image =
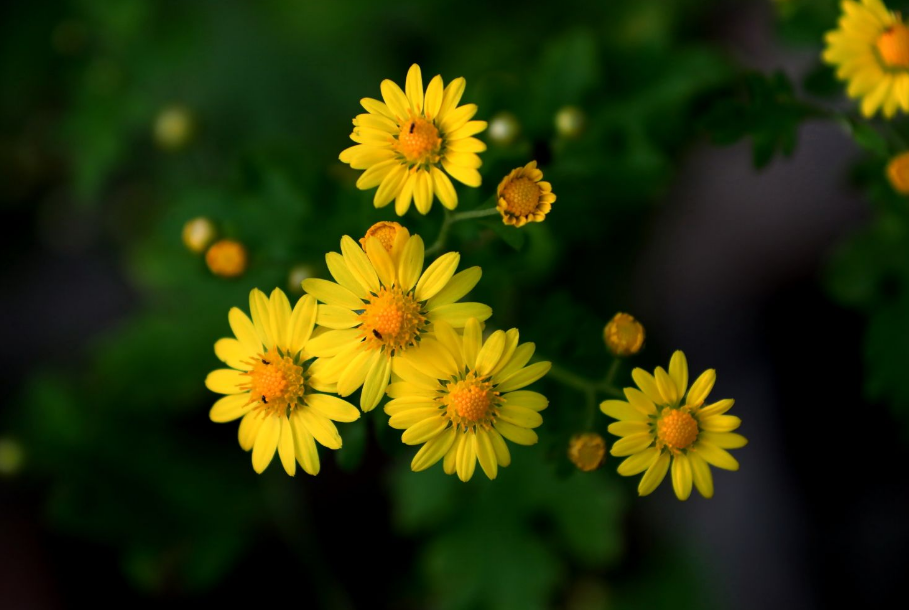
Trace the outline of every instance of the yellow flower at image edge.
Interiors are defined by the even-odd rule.
[[[706,370],[688,389],[688,363],[683,353],[676,350],[671,359],[668,372],[659,366],[653,375],[639,368],[633,369],[632,376],[638,387],[624,389],[627,401],[607,400],[601,404],[601,410],[607,415],[620,421],[609,425],[609,432],[622,438],[612,445],[611,454],[618,457],[628,456],[617,468],[621,476],[630,476],[645,472],[638,487],[639,495],[647,495],[655,490],[670,469],[673,488],[679,500],[686,500],[690,495],[693,483],[704,497],[711,498],[714,491],[712,476],[708,464],[726,470],[738,470],[738,462],[725,450],[740,448],[747,444],[746,438],[734,432],[742,421],[725,413],[734,405],[734,400],[726,399],[705,406],[704,402],[714,386],[716,375],[714,369]]]
[[[385,407],[391,427],[404,430],[402,441],[409,445],[423,445],[412,460],[412,471],[423,471],[443,459],[443,470],[466,481],[473,477],[477,462],[488,478],[495,479],[499,468],[509,466],[511,459],[505,439],[521,445],[534,445],[538,439],[533,429],[542,424],[540,412],[548,406],[548,401],[542,394],[522,389],[544,376],[551,369],[548,361],[527,365],[534,352],[534,343],[519,344],[519,330],[495,331],[483,342],[480,321],[471,317],[460,336],[447,322],[436,322],[433,334],[423,338],[419,349],[407,352],[394,363],[393,370],[397,381],[388,386],[388,394],[392,399]]]
[[[543,173],[537,167],[536,161],[532,161],[525,166],[514,169],[501,181],[497,189],[497,207],[505,224],[520,227],[529,222],[542,222],[551,210],[551,205],[556,199],[549,182],[542,181]]]
[[[362,386],[360,405],[363,411],[370,411],[379,403],[388,385],[394,361],[420,345],[422,337],[430,331],[433,323],[444,321],[456,328],[463,328],[469,318],[488,319],[492,313],[488,305],[457,302],[475,287],[482,274],[478,266],[456,273],[461,255],[453,252],[442,255],[424,270],[424,243],[418,235],[411,236],[405,228],[397,226],[392,243],[380,222],[364,238],[365,248],[346,235],[341,241],[341,253],[331,252],[326,255],[326,263],[335,282],[322,279],[307,279],[302,284],[305,291],[320,301],[317,324],[328,329],[312,341],[307,349],[319,359],[313,365],[313,374],[331,384],[336,384],[338,395],[348,396]]]
[[[903,195],[909,195],[909,152],[904,152],[892,158],[888,164],[886,172],[889,181],[894,190]]]
[[[382,101],[364,97],[360,102],[367,112],[356,117],[350,139],[357,143],[340,154],[340,160],[355,169],[365,170],[356,183],[361,190],[375,188],[374,205],[381,208],[394,200],[396,214],[405,215],[412,201],[421,214],[428,214],[435,196],[447,209],[455,209],[459,200],[448,175],[468,186],[477,187],[482,183],[478,169],[482,164],[477,154],[486,150],[486,145],[474,136],[486,129],[486,121],[471,120],[477,110],[475,103],[458,106],[465,88],[466,79],[456,78],[446,88],[440,75],[433,78],[424,92],[420,67],[415,64],[408,71],[404,91],[395,83],[386,79],[381,84]]]
[[[239,428],[239,442],[244,451],[252,450],[252,463],[256,472],[263,473],[277,452],[286,473],[294,476],[297,462],[308,474],[315,475],[321,468],[315,442],[332,449],[340,449],[342,441],[333,421],[350,422],[359,418],[359,411],[345,400],[318,391],[334,392],[333,385],[320,383],[311,373],[307,345],[313,332],[317,309],[315,298],[303,295],[292,309],[284,292],[276,288],[269,298],[256,288],[250,294],[251,319],[238,308],[231,308],[228,319],[235,338],[222,338],[215,343],[215,354],[231,368],[215,370],[206,377],[206,385],[210,390],[225,395],[211,408],[210,417],[214,422],[227,422],[242,418]]]
[[[846,1],[842,4],[844,13],[840,19],[838,29],[827,33],[825,38],[827,45],[823,55],[824,61],[836,66],[836,75],[841,80],[848,81],[847,93],[850,98],[861,98],[861,111],[864,116],[871,117],[880,109],[886,117],[891,118],[899,108],[904,112],[909,111],[909,28],[898,13],[890,12],[880,0]]]

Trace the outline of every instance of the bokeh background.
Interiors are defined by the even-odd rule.
[[[888,189],[882,169],[906,125],[854,128],[858,141],[804,104],[851,110],[819,58],[823,32],[835,26],[838,6],[826,0],[489,3],[470,0],[375,2],[73,0],[66,2],[7,2],[0,10],[0,198],[3,216],[0,380],[0,607],[63,608],[99,601],[142,607],[278,601],[327,609],[375,608],[481,610],[672,608],[824,608],[836,603],[872,607],[899,594],[909,569],[908,386],[909,346],[909,220],[906,201]],[[579,473],[564,455],[569,436],[585,429],[585,397],[550,380],[540,384],[551,401],[537,447],[514,449],[514,463],[493,482],[408,472],[410,456],[380,409],[343,428],[344,449],[322,453],[323,472],[289,478],[275,465],[258,477],[236,442],[236,426],[211,424],[204,375],[217,365],[211,345],[229,332],[226,313],[255,287],[299,293],[300,276],[325,276],[323,254],[391,214],[353,186],[358,173],[338,162],[361,97],[377,97],[383,77],[401,82],[414,61],[430,76],[467,77],[465,101],[478,103],[482,120],[507,117],[518,130],[500,139],[487,131],[481,189],[459,188],[461,210],[482,207],[506,171],[537,158],[559,198],[547,222],[516,231],[493,220],[456,224],[448,245],[485,270],[474,297],[493,306],[499,327],[517,326],[547,359],[594,378],[610,363],[600,333],[615,311],[630,311],[648,327],[647,348],[620,369],[623,384],[632,366],[665,365],[673,349],[685,349],[693,369],[718,368],[717,396],[733,397],[751,443],[738,453],[740,473],[715,472],[717,497],[677,502],[668,484],[646,499],[615,472],[616,458],[594,473]],[[250,249],[249,270],[239,279],[216,278],[180,241],[183,223],[201,215]],[[153,131],[162,113],[175,107],[190,113],[191,136],[168,148]],[[402,222],[431,241],[443,217],[438,205],[427,217],[407,216]],[[584,120],[559,129],[555,117],[567,107]],[[607,417],[597,414],[595,429],[606,436]]]

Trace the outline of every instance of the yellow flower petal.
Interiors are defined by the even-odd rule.
[[[363,309],[364,305],[363,301],[357,297],[354,293],[338,284],[325,280],[317,278],[309,278],[302,282],[303,289],[320,301],[327,304],[347,308],[353,310]]]
[[[245,393],[247,390],[242,387],[248,385],[249,377],[239,371],[232,369],[218,369],[209,373],[205,381],[206,387],[211,391],[222,394],[234,394]]]
[[[389,382],[391,367],[391,358],[381,354],[373,359],[365,378],[361,394],[360,403],[361,409],[365,412],[370,411],[376,407],[384,395]]]
[[[620,457],[632,455],[645,450],[654,442],[654,436],[650,431],[623,437],[614,443],[610,452],[613,456]]]
[[[660,454],[660,450],[655,447],[650,447],[625,459],[617,468],[617,473],[623,476],[632,476],[645,471],[653,464]]]
[[[525,428],[535,428],[540,426],[543,422],[542,416],[538,412],[521,407],[505,405],[499,409],[498,420],[510,423]]]
[[[467,433],[458,448],[457,465],[457,473],[462,482],[468,482],[472,477],[475,470],[477,459],[477,442],[475,434]]]
[[[517,371],[502,380],[497,386],[497,390],[502,393],[520,389],[535,382],[549,372],[551,366],[550,362],[543,361],[532,364]]]
[[[414,457],[411,463],[412,471],[417,472],[425,470],[434,465],[446,455],[454,443],[456,436],[456,432],[453,427],[447,431],[427,441],[420,449]]]
[[[687,500],[691,493],[692,485],[692,471],[689,459],[685,454],[681,453],[674,456],[671,467],[671,475],[673,488],[678,499],[682,501]]]
[[[417,300],[421,301],[425,301],[431,298],[444,288],[454,275],[460,260],[460,254],[455,252],[450,252],[441,256],[430,265],[422,275],[416,286],[415,293]]]
[[[490,437],[484,429],[478,428],[476,434],[476,450],[478,460],[483,471],[490,480],[496,479],[498,467],[495,451]]]
[[[495,429],[505,438],[517,444],[528,446],[538,443],[538,436],[533,430],[517,426],[504,421],[498,420],[494,425]]]
[[[548,399],[543,395],[537,392],[524,390],[519,390],[504,395],[504,404],[514,406],[521,407],[537,411],[541,411],[546,409],[549,403]]]
[[[652,463],[645,473],[640,482],[638,488],[639,495],[643,496],[648,495],[656,489],[665,477],[670,464],[670,456],[668,452],[664,452]]]
[[[296,459],[305,472],[314,476],[318,474],[320,470],[320,462],[315,442],[311,434],[305,424],[298,409],[290,414],[290,423],[293,431],[294,451]]]
[[[405,444],[414,445],[425,442],[442,432],[451,423],[445,418],[439,417],[437,418],[431,418],[418,423],[412,426],[405,431],[402,436],[402,440]]]
[[[490,307],[484,304],[467,302],[469,303],[455,303],[438,307],[432,310],[428,311],[427,316],[429,320],[433,322],[440,321],[446,321],[455,328],[463,328],[470,318],[474,318],[480,321],[485,321],[492,315],[492,311]]]
[[[689,373],[687,360],[683,352],[677,350],[671,357],[669,368],[669,374],[676,386],[679,396],[684,396],[688,386],[688,377]]]
[[[279,417],[281,426],[277,449],[281,463],[288,475],[294,476],[296,471],[295,450],[294,440],[291,425],[287,417]]]
[[[209,413],[211,421],[219,423],[223,423],[235,420],[243,416],[254,408],[258,404],[254,401],[250,402],[248,393],[225,396],[216,401]]]
[[[214,350],[217,357],[223,362],[232,368],[245,371],[251,369],[250,365],[243,362],[253,355],[246,354],[238,340],[233,338],[222,338],[215,343]]]
[[[693,481],[698,490],[704,498],[712,498],[714,490],[712,474],[707,463],[696,454],[693,453],[689,455],[689,462],[692,473]]]
[[[272,460],[276,451],[281,429],[280,418],[276,416],[265,416],[256,436],[252,454],[252,462],[254,470],[260,474],[265,470]]]
[[[354,406],[338,397],[326,394],[310,393],[305,398],[306,405],[318,413],[332,420],[340,422],[352,422],[360,418],[360,413]]]

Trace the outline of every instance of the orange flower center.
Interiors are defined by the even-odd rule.
[[[361,328],[368,346],[375,349],[385,349],[393,351],[402,350],[414,344],[426,322],[426,318],[422,315],[420,304],[412,294],[405,294],[397,287],[388,288],[382,287],[378,294],[371,297],[360,317],[362,321]]]
[[[406,161],[416,164],[435,161],[442,142],[439,132],[432,122],[421,117],[412,117],[402,125],[395,146],[396,150],[405,157]]]
[[[509,182],[502,191],[501,197],[505,200],[507,207],[507,211],[514,215],[523,216],[533,213],[537,209],[541,192],[539,187],[536,182],[526,177],[520,177]]]
[[[881,58],[887,67],[900,68],[909,68],[909,28],[901,22],[893,25],[883,32],[878,38],[876,42],[876,47]]]
[[[666,409],[657,423],[657,439],[670,449],[679,450],[689,447],[697,438],[699,430],[696,420],[687,411],[679,409]]]
[[[399,231],[403,229],[402,225],[396,222],[386,221],[382,221],[375,224],[367,230],[366,234],[360,240],[361,245],[365,248],[367,238],[374,237],[379,240],[386,251],[391,252],[393,246],[396,238]]]
[[[478,425],[490,426],[495,417],[499,393],[493,390],[492,384],[488,378],[479,378],[475,372],[471,372],[463,379],[452,383],[447,386],[447,393],[440,399],[447,408],[447,415],[455,425],[460,425],[466,429]]]
[[[245,387],[250,393],[250,403],[259,401],[261,409],[273,414],[285,414],[288,408],[294,408],[301,400],[304,395],[304,387],[303,368],[292,358],[282,354],[277,349],[273,348],[252,361],[246,361],[253,366],[250,371],[244,373],[249,379]]]

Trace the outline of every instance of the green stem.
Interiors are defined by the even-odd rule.
[[[585,424],[585,429],[591,429],[594,423],[596,411],[596,398],[598,393],[618,398],[624,397],[622,392],[612,384],[620,363],[617,357],[612,363],[605,379],[600,382],[593,381],[555,364],[553,364],[548,374],[549,377],[559,383],[577,390],[585,396],[586,409]]]
[[[451,225],[457,222],[478,218],[481,218],[498,214],[497,208],[493,207],[470,211],[455,213],[445,210],[445,216],[439,231],[438,237],[432,245],[425,249],[424,256],[430,256],[439,253],[445,246]]]

